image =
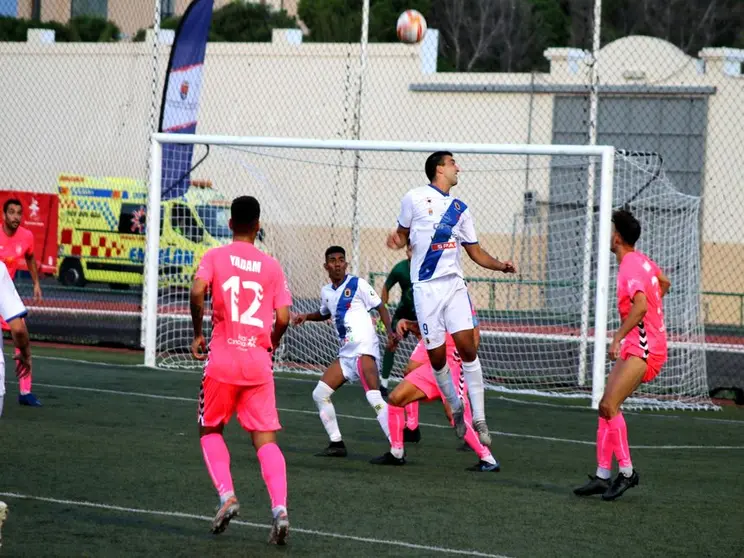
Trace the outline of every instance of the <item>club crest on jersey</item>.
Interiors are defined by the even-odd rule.
[[[344,297],[348,297],[347,298],[351,296],[351,289],[347,288],[346,288],[343,293]]]
[[[454,207],[457,211],[459,211],[461,210],[461,206],[459,202],[456,199],[453,203]]]

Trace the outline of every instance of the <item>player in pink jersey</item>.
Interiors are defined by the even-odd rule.
[[[36,260],[34,254],[34,240],[33,233],[21,225],[23,210],[22,202],[14,197],[6,201],[3,206],[3,224],[0,228],[0,260],[5,263],[11,280],[15,277],[20,261],[24,258],[33,283],[34,300],[38,302],[42,296]],[[19,395],[18,400],[21,405],[39,407],[41,403],[31,390],[32,384],[31,372],[19,378]],[[10,327],[4,320],[0,320],[0,328],[5,331],[10,331]]]
[[[198,404],[198,419],[201,445],[207,468],[220,497],[220,506],[212,525],[212,532],[218,534],[225,530],[230,520],[239,513],[239,504],[234,491],[230,468],[230,455],[223,437],[223,428],[235,413],[241,426],[250,433],[272,504],[273,522],[269,542],[273,544],[286,544],[288,532],[286,463],[284,457],[276,442],[276,431],[281,428],[276,407],[271,353],[277,348],[290,320],[291,296],[281,266],[276,260],[257,249],[254,244],[260,225],[260,204],[254,197],[242,196],[232,201],[230,227],[233,232],[233,242],[228,245],[210,249],[202,258],[191,292],[191,310],[194,332],[191,352],[198,360],[206,360]],[[202,330],[205,294],[211,292],[213,329],[207,359],[205,338]]]
[[[667,344],[662,299],[672,284],[651,259],[633,248],[641,234],[641,225],[629,211],[619,210],[613,213],[612,222],[611,250],[616,256],[619,266],[617,281],[617,295],[621,326],[614,335],[608,351],[609,358],[615,363],[608,377],[603,396],[599,405],[599,420],[597,434],[597,470],[588,483],[575,489],[574,493],[581,496],[601,494],[604,500],[614,500],[639,482],[639,476],[631,464],[626,425],[620,406],[644,382],[649,382],[657,376],[667,358]],[[610,482],[613,452],[619,464],[619,472],[614,482]]]
[[[388,415],[391,445],[391,450],[369,462],[378,465],[402,465],[406,463],[404,455],[404,409],[408,409],[410,405],[422,401],[426,402],[441,400],[450,424],[454,423],[451,409],[438,384],[424,342],[420,337],[418,322],[402,319],[398,323],[398,335],[402,337],[409,331],[414,332],[420,340],[409,359],[404,378],[388,396]],[[481,443],[472,423],[472,417],[464,378],[462,374],[462,360],[459,355],[453,337],[448,333],[445,338],[448,365],[457,383],[454,387],[464,406],[466,432],[464,438],[466,443],[475,451],[479,458],[479,462],[467,470],[483,472],[499,472],[500,464],[493,456],[489,448]],[[479,329],[476,322],[475,333],[475,344],[479,345]]]

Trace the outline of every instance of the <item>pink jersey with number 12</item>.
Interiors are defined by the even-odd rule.
[[[205,374],[221,382],[240,385],[259,385],[270,380],[273,374],[271,358],[271,335],[275,309],[292,305],[291,295],[282,269],[278,261],[260,251],[251,243],[240,241],[208,250],[203,257],[195,277],[209,283],[212,297],[212,320],[213,328]]]

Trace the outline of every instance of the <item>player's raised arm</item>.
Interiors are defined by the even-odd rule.
[[[328,320],[331,317],[330,314],[322,314],[318,311],[310,313],[304,313],[296,314],[292,317],[291,321],[292,325],[297,326],[301,325],[307,321],[312,321],[312,322]]]
[[[465,209],[457,225],[457,234],[461,244],[466,251],[470,259],[483,268],[506,273],[516,273],[515,266],[509,261],[503,262],[493,257],[483,249],[478,241],[473,218],[470,209]]]
[[[516,273],[516,269],[513,263],[509,261],[505,261],[503,262],[493,257],[480,246],[477,242],[476,244],[462,244],[471,260],[480,266],[490,270],[499,271],[506,273]]]
[[[388,248],[397,250],[405,247],[408,243],[411,224],[413,219],[413,201],[410,192],[403,197],[401,204],[401,210],[398,219],[398,225],[397,229],[389,234],[387,238],[387,244]]]
[[[669,290],[671,286],[671,282],[669,278],[661,272],[657,276],[658,282],[659,280],[660,292],[662,299],[666,295]]]

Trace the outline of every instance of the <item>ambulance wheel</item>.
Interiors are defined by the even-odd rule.
[[[82,267],[78,259],[65,259],[60,268],[59,281],[66,286],[74,286],[81,287],[85,285],[86,281]]]

